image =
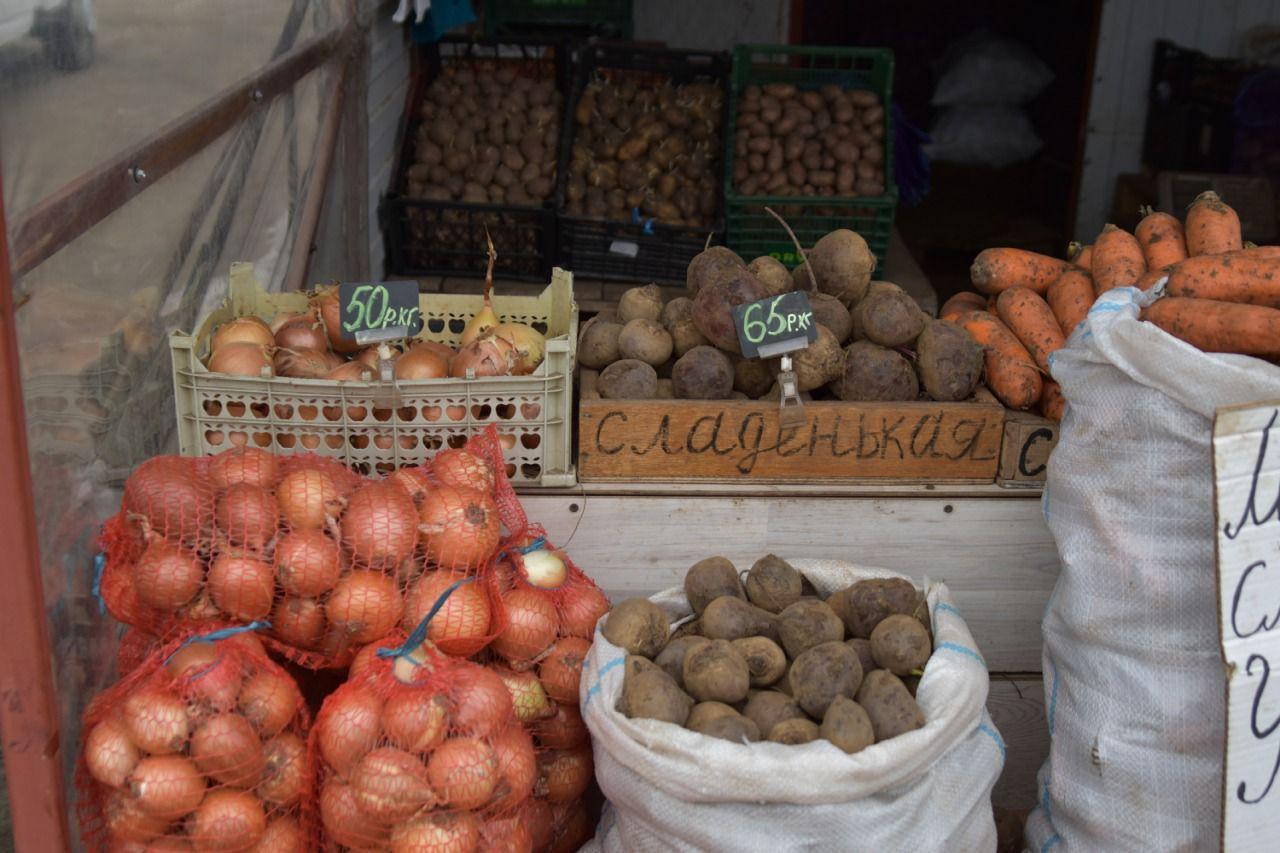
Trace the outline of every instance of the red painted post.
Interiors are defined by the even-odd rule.
[[[0,473],[8,488],[0,490],[0,541],[4,549],[0,564],[0,587],[3,591],[5,616],[0,619],[0,729],[13,825],[14,849],[21,851],[61,851],[70,850],[65,793],[63,787],[61,750],[76,745],[60,743],[57,705],[52,669],[27,441],[10,262],[2,197],[0,197]]]

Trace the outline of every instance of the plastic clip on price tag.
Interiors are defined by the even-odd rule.
[[[777,378],[780,390],[779,407],[779,424],[786,426],[794,426],[804,422],[803,403],[799,396],[797,388],[797,378],[793,368],[792,360],[790,355],[783,355],[780,362],[780,372]]]
[[[779,422],[784,425],[794,425],[803,421],[804,415],[790,353],[807,348],[817,337],[811,306],[805,293],[795,291],[734,307],[734,316],[741,350],[745,358],[769,358],[781,356],[780,371],[777,380],[780,388],[779,409]]]

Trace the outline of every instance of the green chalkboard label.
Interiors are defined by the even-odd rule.
[[[370,283],[342,283],[339,288],[340,308],[340,334],[342,338],[367,343],[415,335],[423,329],[423,320],[420,312],[418,283],[412,280]]]
[[[733,307],[734,315],[741,351],[746,358],[760,357],[767,358],[804,348],[817,339],[817,332],[810,303],[805,292],[794,291]]]

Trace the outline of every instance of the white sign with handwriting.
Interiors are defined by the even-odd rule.
[[[1213,434],[1219,619],[1221,643],[1227,684],[1227,729],[1224,760],[1222,844],[1226,851],[1280,851],[1280,684],[1280,402],[1218,409]]]

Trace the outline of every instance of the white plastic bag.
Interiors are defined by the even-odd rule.
[[[927,719],[926,726],[849,756],[824,740],[796,746],[762,742],[747,746],[705,736],[662,721],[628,719],[614,709],[622,688],[625,652],[597,632],[580,681],[583,716],[592,734],[597,779],[610,804],[589,849],[615,853],[643,851],[753,851],[830,850],[853,851],[994,851],[996,836],[989,794],[1003,766],[1005,746],[985,710],[989,681],[985,665],[944,584],[926,584],[936,647],[917,689],[917,699]],[[896,573],[833,561],[799,560],[792,562],[824,596],[864,578],[902,577]],[[672,588],[652,598],[677,620],[690,612],[682,588]]]
[[[941,110],[931,126],[929,134],[932,142],[922,147],[931,160],[969,165],[980,165],[999,168],[1029,159],[1041,148],[1043,143],[1023,109],[1013,106],[983,105],[949,107]]]
[[[1046,710],[1052,739],[1050,754],[1039,775],[1040,806],[1030,816],[1026,832],[1033,851],[1181,851],[1218,849],[1224,716],[1224,674],[1218,646],[1211,435],[1216,407],[1280,398],[1280,369],[1248,357],[1206,354],[1137,319],[1140,309],[1155,297],[1128,287],[1102,295],[1063,349],[1051,356],[1051,371],[1069,402],[1049,468],[1043,508],[1063,564],[1043,622]]]
[[[978,30],[951,46],[931,102],[935,106],[970,104],[989,104],[1018,105],[1034,99],[1055,77],[1048,65],[1021,43]]]

